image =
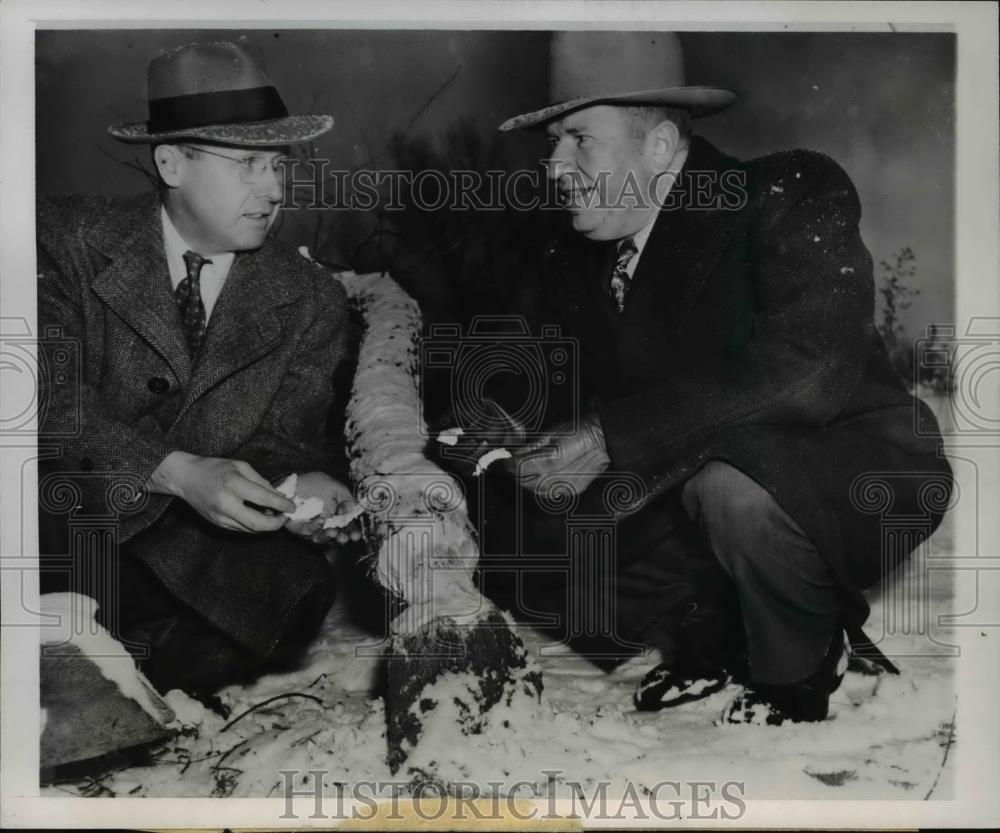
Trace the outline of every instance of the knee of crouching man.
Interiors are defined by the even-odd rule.
[[[684,506],[690,517],[698,521],[710,523],[724,516],[727,523],[736,524],[760,518],[773,500],[769,492],[749,476],[728,463],[718,460],[710,460],[683,485],[681,495]]]

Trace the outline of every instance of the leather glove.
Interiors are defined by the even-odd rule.
[[[462,433],[450,444],[435,443],[437,460],[444,468],[469,477],[477,470],[480,459],[491,450],[505,448],[512,452],[525,445],[526,429],[498,403],[489,397],[483,397],[478,423],[462,427]]]
[[[571,423],[562,423],[536,442],[512,452],[512,459],[503,461],[504,468],[515,476],[522,487],[543,496],[566,491],[576,495],[581,494],[610,464],[603,429],[597,414],[591,414],[583,418],[576,430],[571,431]]]

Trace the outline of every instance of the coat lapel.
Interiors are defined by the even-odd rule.
[[[732,234],[738,229],[745,216],[745,205],[734,210],[724,207],[698,208],[694,205],[699,193],[694,177],[708,176],[713,183],[711,190],[699,192],[714,201],[722,198],[722,173],[739,168],[739,161],[724,156],[705,140],[695,136],[685,166],[674,187],[676,208],[670,203],[661,210],[636,268],[622,318],[628,334],[638,334],[651,331],[675,333],[680,330]]]
[[[614,332],[620,325],[620,319],[605,285],[614,263],[615,247],[609,243],[588,241],[569,229],[551,246],[547,271],[552,281],[550,292],[554,311],[579,335],[590,332]]]
[[[237,254],[209,322],[201,354],[195,368],[192,384],[183,410],[206,391],[274,349],[282,342],[282,318],[278,309],[293,303],[301,297],[301,290],[269,256],[266,247],[254,252]]]
[[[92,284],[93,290],[107,306],[142,338],[167,362],[182,385],[188,382],[191,372],[189,352],[171,290],[170,277],[163,246],[159,196],[153,192],[136,200],[123,215],[108,215],[88,234],[88,241],[110,261],[106,268],[97,274]]]
[[[124,211],[107,215],[88,235],[89,242],[111,262],[94,278],[93,289],[103,302],[164,358],[188,393],[178,419],[193,401],[227,377],[274,349],[282,341],[281,308],[300,298],[301,290],[276,262],[267,245],[256,251],[237,254],[208,324],[205,341],[193,372],[189,351],[173,296],[164,250],[159,196],[152,192],[134,200]]]

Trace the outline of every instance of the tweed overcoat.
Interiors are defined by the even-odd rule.
[[[37,212],[39,326],[74,344],[80,360],[80,382],[71,386],[42,383],[40,442],[47,442],[47,426],[76,413],[79,424],[74,436],[54,436],[59,455],[45,466],[51,472],[95,474],[78,480],[81,491],[79,513],[116,518],[121,557],[140,557],[170,592],[246,647],[264,654],[273,648],[295,607],[327,578],[328,566],[319,548],[283,531],[254,535],[226,531],[205,521],[180,499],[134,491],[169,453],[178,449],[198,455],[244,460],[270,481],[288,473],[322,470],[347,482],[342,438],[328,436],[327,427],[337,388],[335,376],[345,363],[348,307],[344,288],[337,279],[270,236],[259,250],[237,254],[210,320],[198,361],[193,368],[172,290],[163,246],[159,196],[156,192],[130,197],[40,197]],[[126,489],[109,490],[101,473],[124,481]]]
[[[636,269],[622,315],[606,292],[615,256],[614,244],[591,242],[569,230],[549,248],[543,292],[549,311],[580,344],[581,370],[603,424],[612,470],[639,475],[644,487],[638,499],[621,513],[620,536],[654,541],[658,522],[657,500],[712,459],[730,462],[764,486],[816,544],[843,588],[848,621],[863,622],[868,609],[861,595],[939,524],[953,483],[936,421],[926,405],[911,395],[891,367],[875,325],[872,260],[859,234],[860,204],[850,178],[831,158],[818,153],[795,149],[744,162],[726,155],[696,136],[683,170],[654,225]],[[890,520],[909,517],[914,536],[887,539]]]

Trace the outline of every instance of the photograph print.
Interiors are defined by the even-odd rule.
[[[963,359],[981,334],[958,316],[956,289],[956,68],[962,41],[949,28],[729,29],[649,24],[510,28],[130,27],[37,29],[34,35],[36,324],[38,365],[37,483],[39,654],[39,795],[44,798],[272,798],[275,828],[306,818],[365,818],[416,798],[424,813],[474,802],[488,825],[528,805],[533,823],[565,817],[749,824],[754,800],[954,801],[962,706],[958,628],[968,623],[968,577],[955,567],[960,510],[989,505],[963,485],[978,469],[961,444],[979,417],[962,384]]]

